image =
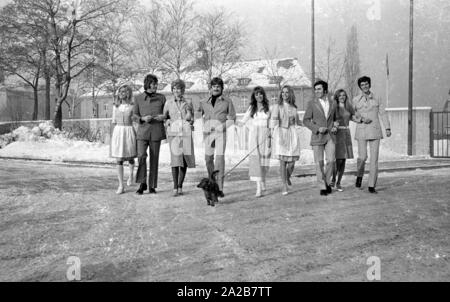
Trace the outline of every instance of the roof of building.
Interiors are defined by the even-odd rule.
[[[213,74],[220,74],[225,83],[225,89],[231,90],[236,89],[253,88],[257,86],[261,86],[265,88],[273,87],[274,88],[279,87],[279,84],[301,87],[311,87],[311,82],[300,65],[297,58],[272,59],[274,60],[264,59],[242,61],[232,64],[225,64],[222,69],[226,71],[222,73],[217,70],[213,70]],[[191,66],[182,73],[181,77],[186,83],[186,92],[208,92],[208,78],[207,71]],[[155,72],[159,78],[160,85],[159,92],[164,93],[171,93],[171,78]],[[122,84],[128,83],[133,85],[136,92],[144,92],[143,87],[143,80],[137,79],[133,80],[122,80],[118,82]],[[99,91],[98,95],[110,95],[105,88],[104,91]],[[145,74],[140,76],[144,78]],[[107,85],[101,85],[106,87]]]

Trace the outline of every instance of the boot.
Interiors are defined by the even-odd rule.
[[[377,194],[377,192],[374,187],[369,187],[368,189],[370,193],[375,194]]]
[[[361,188],[362,184],[362,177],[357,177],[355,187],[357,188]]]
[[[140,186],[138,190],[135,192],[139,195],[143,195],[144,191],[148,190],[147,189],[147,184],[140,184]]]

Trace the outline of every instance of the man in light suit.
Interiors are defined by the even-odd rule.
[[[213,175],[215,170],[219,170],[217,182],[219,187],[219,197],[223,198],[225,196],[223,192],[224,184],[225,156],[227,133],[227,129],[235,123],[236,119],[236,113],[233,103],[231,99],[223,95],[224,87],[224,83],[222,79],[218,77],[211,79],[210,86],[211,94],[209,98],[202,100],[199,105],[197,112],[201,114],[203,121],[203,130],[205,146],[205,160],[209,176]],[[213,158],[215,154],[217,158]]]
[[[332,193],[330,185],[333,169],[335,162],[335,146],[337,127],[335,114],[336,108],[336,104],[327,97],[328,91],[328,84],[323,81],[317,81],[314,85],[315,95],[315,99],[309,102],[302,123],[312,131],[311,139],[311,143],[314,153],[314,158],[316,166],[316,171],[318,186],[321,188],[320,195],[325,196]],[[326,156],[326,168],[324,172],[324,151]]]
[[[387,114],[385,110],[385,106],[380,97],[377,97],[374,93],[370,91],[371,87],[371,79],[365,76],[358,79],[358,85],[362,93],[354,98],[352,103],[356,113],[356,117],[360,120],[356,127],[355,138],[358,142],[357,176],[356,183],[356,188],[361,188],[363,178],[367,159],[367,144],[369,144],[370,150],[370,168],[368,188],[370,193],[377,193],[375,189],[378,175],[378,161],[380,141],[383,137],[379,116],[386,130],[386,134],[389,138],[391,135],[390,123]]]

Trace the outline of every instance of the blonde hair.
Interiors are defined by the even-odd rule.
[[[125,85],[120,86],[118,90],[119,94],[120,92],[120,90],[124,88],[126,89],[128,93],[127,104],[133,105],[132,104],[134,103],[133,99],[134,101],[133,95],[133,91],[131,86],[127,84],[123,84]],[[119,95],[117,95],[114,105],[117,107],[118,107],[122,104],[122,100],[119,99]]]

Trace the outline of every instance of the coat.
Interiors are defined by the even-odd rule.
[[[330,139],[335,143],[336,141],[336,135],[331,133],[332,128],[335,126],[336,116],[335,114],[336,106],[335,102],[328,100],[329,104],[329,111],[328,116],[326,116],[323,108],[318,99],[314,99],[308,103],[307,108],[305,112],[303,120],[303,124],[312,131],[311,140],[311,146],[325,145]],[[328,132],[325,134],[320,134],[318,130],[322,127],[328,128]]]
[[[136,97],[136,98],[133,110],[133,120],[139,124],[137,132],[137,140],[161,141],[166,139],[166,135],[164,125],[164,121],[153,120],[149,123],[145,123],[140,119],[144,117],[150,115],[155,118],[156,117],[163,114],[163,111],[166,100],[165,96],[161,94],[157,93],[150,95],[145,93]]]
[[[367,101],[365,96],[361,94],[353,99],[352,104],[358,118],[366,119],[368,118],[373,121],[369,124],[361,123],[357,124],[356,128],[355,137],[356,140],[371,140],[382,139],[383,137],[380,121],[380,116],[382,121],[385,128],[390,130],[390,123],[386,112],[384,103],[380,100],[382,98],[376,97],[372,92],[367,99]]]

